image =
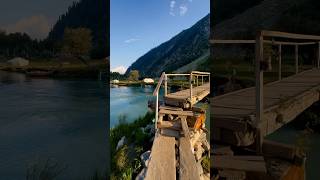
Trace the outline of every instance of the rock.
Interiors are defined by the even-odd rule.
[[[147,151],[142,154],[141,155],[140,157],[143,163],[144,167],[147,167],[148,165],[148,164],[150,157],[151,151],[149,151],[151,150]]]
[[[154,134],[155,132],[155,125],[153,124],[149,124],[144,128],[145,132],[149,132],[149,134]]]
[[[145,133],[145,128],[144,127],[140,127],[140,130],[143,132],[141,133]]]
[[[202,154],[206,151],[205,150],[202,146],[202,143],[198,142],[195,146],[195,156],[197,161],[201,159],[202,158]]]
[[[124,136],[118,141],[116,149],[117,150],[123,146],[125,144],[125,140],[126,140],[125,136]]]
[[[142,170],[137,176],[135,179],[136,180],[144,180],[145,179],[146,171],[148,169],[145,168],[143,169]]]

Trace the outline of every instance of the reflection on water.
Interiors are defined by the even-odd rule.
[[[31,79],[22,74],[0,72],[0,175],[1,179],[20,180],[25,178],[27,167],[40,161],[44,161],[50,158],[58,162],[62,166],[67,166],[67,169],[62,173],[61,179],[77,179],[85,177],[92,176],[96,170],[105,170],[107,158],[106,145],[106,137],[107,139],[106,126],[107,119],[106,112],[106,85],[97,81],[89,80],[64,80],[42,79]]]

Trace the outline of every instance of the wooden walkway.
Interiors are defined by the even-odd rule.
[[[192,106],[197,103],[210,94],[210,83],[206,83],[204,84],[193,88],[191,100],[190,99],[190,89],[187,89],[172,93],[167,94],[165,97],[165,103],[170,105],[177,106],[184,104],[189,101],[191,102],[191,106]]]
[[[204,98],[210,94],[210,73],[196,72],[192,72],[189,74],[167,74],[163,73],[155,90],[153,95],[157,97],[156,114],[156,132],[155,137],[151,151],[150,159],[147,168],[145,179],[150,180],[158,179],[161,180],[174,179],[187,180],[200,180],[203,173],[199,160],[194,153],[200,150],[194,148],[196,142],[202,146],[207,145],[207,149],[211,148],[206,143],[202,143],[201,135],[203,130],[195,128],[197,123],[200,123],[201,128],[204,122],[197,120],[206,113],[200,109],[193,106]],[[189,76],[190,88],[172,93],[168,93],[167,86],[167,81],[169,76]],[[164,101],[165,105],[158,107],[159,94],[159,90],[164,80],[165,88]],[[199,77],[201,78],[201,82],[199,84]],[[205,137],[203,141],[207,141]],[[190,132],[194,133],[192,136]]]
[[[214,125],[213,135],[215,140],[237,146],[248,146],[255,143],[257,152],[261,152],[264,137],[280,128],[294,119],[306,109],[319,100],[320,88],[320,36],[296,34],[283,32],[271,31],[260,31],[257,35],[255,40],[212,40],[211,43],[216,44],[251,44],[255,45],[255,70],[256,86],[251,88],[244,89],[213,98],[211,102]],[[295,71],[295,75],[282,79],[282,57],[281,53],[284,46],[294,46],[295,52],[294,57]],[[313,60],[309,62],[317,67],[306,71],[299,72],[299,46],[306,46],[317,49],[317,58]],[[265,52],[264,44],[268,44],[272,46],[278,46],[277,58],[278,60],[278,81],[266,84],[264,84],[264,72],[272,69],[272,55]]]
[[[268,135],[292,120],[298,115],[315,102],[319,101],[320,89],[320,69],[313,69],[266,85],[264,85],[263,100],[264,103],[263,118],[257,125],[253,125],[260,129],[262,136]],[[248,145],[253,143],[254,139],[253,133],[248,128],[255,123],[254,120],[256,110],[255,103],[255,87],[237,91],[213,98],[211,105],[214,117],[215,139],[230,143],[236,145]],[[234,137],[230,137],[230,133],[234,133]],[[246,133],[241,136],[240,133]],[[247,139],[238,139],[242,137]],[[220,131],[225,131],[224,133]]]
[[[255,49],[255,86],[214,97],[210,101],[213,124],[213,137],[214,143],[212,165],[214,169],[218,172],[214,177],[220,177],[238,179],[293,179],[292,172],[296,173],[295,178],[299,178],[303,179],[306,159],[306,154],[294,146],[266,140],[264,137],[280,128],[294,119],[306,109],[316,102],[320,101],[320,36],[297,34],[273,31],[259,31],[255,40],[211,40],[211,44],[252,44]],[[294,54],[295,74],[286,78],[282,78],[282,48],[288,46],[294,46]],[[308,53],[316,52],[315,59],[309,59],[309,64],[315,67],[306,71],[300,69],[301,63],[299,63],[299,47],[305,46],[309,49]],[[270,83],[264,84],[264,73],[272,69],[273,55],[276,55],[278,67],[278,81]],[[272,52],[266,52],[265,43],[272,47]]]

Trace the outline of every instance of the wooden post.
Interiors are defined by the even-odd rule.
[[[164,87],[165,93],[164,93],[166,97],[167,95],[167,87],[168,89],[167,84],[167,75],[165,75],[165,80],[164,78],[165,84],[165,89]]]
[[[159,93],[157,93],[156,99],[156,103],[155,116],[156,116],[155,119],[155,130],[157,130],[158,115],[158,113],[159,108],[158,107]]]
[[[190,83],[190,100],[192,100],[192,71],[190,74],[190,81],[189,79]]]
[[[317,64],[317,68],[320,68],[320,42],[318,42],[318,55]]]
[[[196,76],[197,80],[196,78],[197,88],[198,86],[198,75]]]
[[[299,65],[298,62],[299,64],[298,57],[298,53],[299,55],[298,49],[298,45],[295,45],[295,71],[297,75],[299,71]]]
[[[202,74],[201,78],[202,76],[202,86],[204,83],[204,76]]]
[[[282,76],[282,46],[283,45],[279,44],[279,73],[278,71],[279,75],[278,79],[281,80]]]
[[[255,126],[257,129],[257,136],[256,140],[257,146],[257,151],[258,153],[261,152],[262,142],[263,135],[261,135],[260,131],[259,126],[263,118],[263,92],[263,71],[261,68],[261,63],[263,60],[264,51],[263,48],[263,33],[261,32],[259,32],[256,37],[256,45],[255,49],[256,57],[255,69],[256,79],[256,113]]]

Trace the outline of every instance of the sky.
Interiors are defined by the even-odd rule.
[[[5,31],[9,33],[14,32],[24,32],[31,36],[32,38],[37,39],[42,39],[46,37],[54,24],[57,20],[59,16],[65,13],[73,1],[79,1],[77,0],[1,0],[0,11],[0,29]]]
[[[189,28],[202,18],[206,16],[210,11],[210,0],[129,0],[111,0],[110,28],[110,50],[111,71],[123,73],[133,62],[153,48],[168,40],[169,40],[183,30]]]

